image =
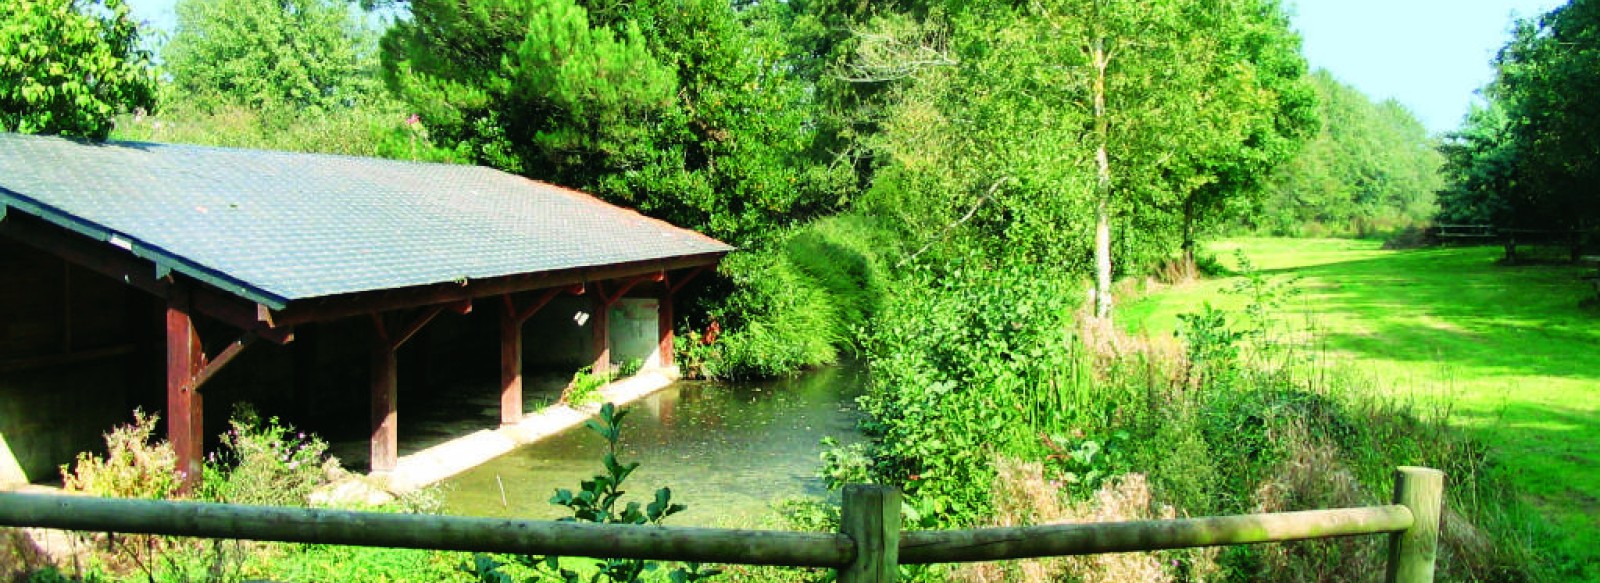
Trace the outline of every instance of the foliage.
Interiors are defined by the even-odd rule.
[[[221,448],[209,456],[200,495],[205,500],[225,503],[282,506],[306,506],[313,490],[327,482],[328,473],[324,463],[328,445],[316,436],[301,432],[273,417],[263,420],[248,405],[238,405],[229,421],[230,429],[221,436]]]
[[[181,484],[176,472],[176,456],[170,444],[164,441],[156,441],[154,437],[159,417],[135,409],[133,423],[116,427],[104,435],[107,450],[105,457],[84,453],[79,454],[74,466],[61,468],[65,489],[98,496],[131,498],[164,499],[176,496]]]
[[[176,468],[176,455],[169,443],[153,440],[158,418],[135,409],[133,423],[116,427],[105,434],[106,457],[86,453],[80,454],[73,469],[62,466],[64,489],[98,496],[155,499],[187,498],[190,494],[181,490],[181,477]],[[99,566],[110,573],[142,572],[151,582],[160,579],[187,580],[193,578],[224,579],[234,574],[242,558],[242,546],[236,541],[203,541],[151,535],[123,535],[115,533],[86,533],[78,535],[87,544]]]
[[[775,64],[784,48],[752,34],[730,4],[713,0],[632,3],[508,0],[464,4],[450,0],[420,0],[410,3],[410,19],[399,22],[382,41],[386,83],[415,111],[440,143],[467,154],[472,161],[586,190],[653,215],[744,245],[756,241],[769,230],[822,209],[831,179],[826,165],[801,165],[807,143],[806,92]]]
[[[175,6],[178,25],[162,50],[163,68],[171,76],[173,93],[183,102],[209,113],[234,105],[257,111],[312,113],[349,108],[369,100],[377,87],[373,76],[376,64],[372,40],[342,0],[180,0]]]
[[[113,115],[138,108],[151,109],[155,104],[155,80],[149,53],[140,47],[140,32],[123,0],[10,0],[0,4],[0,131],[61,135],[103,139],[111,131]]]
[[[897,242],[876,221],[859,215],[841,215],[815,221],[776,236],[762,246],[737,252],[725,259],[719,268],[733,290],[709,310],[709,317],[727,330],[709,343],[698,341],[705,337],[685,335],[679,344],[686,363],[699,363],[700,374],[709,378],[761,378],[785,375],[800,369],[836,361],[839,350],[853,348],[856,329],[867,326],[881,308],[890,283],[891,268],[885,263],[896,254]]]
[[[1095,394],[1091,368],[1070,328],[1079,295],[1076,287],[1037,267],[1028,265],[989,266],[977,260],[940,273],[919,267],[890,299],[862,340],[871,373],[869,393],[860,400],[870,420],[862,427],[871,439],[866,472],[872,481],[897,486],[907,494],[907,523],[921,527],[970,525],[982,515],[993,476],[992,460],[996,454],[1040,450],[1039,433],[1070,432],[1071,427],[1094,432],[1122,413]],[[839,462],[860,457],[845,451],[831,456],[836,466],[823,470],[853,480],[852,473]]]
[[[560,520],[569,522],[634,525],[660,525],[667,517],[687,509],[685,505],[671,502],[671,488],[664,487],[657,490],[652,501],[644,506],[632,500],[619,512],[617,505],[624,493],[622,489],[628,478],[639,466],[638,462],[623,463],[619,460],[621,423],[627,414],[608,403],[601,407],[598,419],[586,421],[585,426],[607,441],[607,449],[602,458],[603,473],[581,482],[579,490],[558,489],[549,502],[570,509],[573,515]],[[603,577],[611,581],[631,583],[641,581],[645,573],[656,570],[659,566],[656,562],[636,559],[596,559],[597,570],[589,580],[596,581]],[[512,580],[501,568],[507,565],[497,558],[481,554],[475,556],[472,562],[461,565],[460,569],[487,583]],[[542,557],[522,556],[515,559],[521,565],[538,567],[569,582],[579,581],[579,573],[562,567],[560,557],[550,556]],[[696,562],[671,570],[667,577],[674,582],[697,581],[714,576],[719,571],[705,568]]]
[[[570,405],[577,406],[593,403],[604,399],[597,390],[617,379],[616,371],[594,372],[591,366],[585,366],[575,373],[569,384],[564,388],[561,401]]]
[[[1450,184],[1440,215],[1449,219],[1485,219],[1498,226],[1543,229],[1591,229],[1600,223],[1600,201],[1591,186],[1600,180],[1600,129],[1600,108],[1588,97],[1600,88],[1600,1],[1573,0],[1534,20],[1518,21],[1511,39],[1494,60],[1498,77],[1484,92],[1489,106],[1472,112],[1444,150],[1450,159]]]
[[[184,103],[175,103],[158,116],[123,116],[110,137],[117,140],[146,141],[378,157],[414,161],[460,163],[464,161],[458,154],[435,146],[424,128],[392,104],[367,106],[316,113],[269,112],[231,105],[206,114]]]
[[[979,246],[1087,272],[1091,255],[1108,311],[1111,255],[1118,255],[1122,273],[1133,273],[1170,256],[1219,216],[1243,208],[1236,202],[1257,192],[1264,171],[1291,154],[1314,125],[1297,44],[1277,3],[1256,1],[1135,3],[1097,0],[1011,5],[1003,3],[949,3],[870,19],[848,66],[872,79],[895,79],[874,146],[883,164],[861,204],[900,226],[907,239],[940,246]],[[1119,236],[1110,238],[1113,220]]]
[[[1434,194],[1443,184],[1439,172],[1443,159],[1420,121],[1393,99],[1375,103],[1354,88],[1339,81],[1325,70],[1319,70],[1310,77],[1320,104],[1317,110],[1322,129],[1292,161],[1279,167],[1272,175],[1268,195],[1245,223],[1279,235],[1311,235],[1318,226],[1337,232],[1366,236],[1375,232],[1427,221],[1435,211]]]

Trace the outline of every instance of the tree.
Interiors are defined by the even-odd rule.
[[[1183,237],[1235,199],[1256,191],[1266,170],[1292,153],[1314,122],[1297,43],[1276,3],[1253,1],[1140,4],[1084,0],[1049,4],[955,3],[920,14],[875,15],[857,32],[856,53],[843,70],[865,79],[892,79],[892,101],[874,143],[883,165],[865,199],[868,210],[904,226],[913,239],[956,240],[955,228],[973,234],[967,242],[1001,248],[1001,252],[1096,274],[1098,309],[1109,313],[1111,257],[1168,257]],[[1126,235],[1113,242],[1113,228]]]
[[[338,0],[180,0],[175,6],[179,21],[172,37],[161,53],[181,101],[209,112],[235,105],[253,110],[324,111],[351,107],[370,98],[376,87],[373,77],[376,63],[372,46],[346,3]]]
[[[1193,149],[1189,167],[1196,171],[1174,187],[1180,194],[1181,246],[1185,268],[1193,269],[1198,235],[1206,226],[1227,220],[1264,196],[1271,172],[1294,156],[1322,124],[1317,115],[1315,91],[1306,78],[1306,62],[1300,54],[1300,39],[1290,30],[1288,19],[1276,2],[1222,3],[1203,14],[1216,20],[1210,25],[1221,32],[1210,37],[1211,51],[1221,56],[1198,95],[1197,103],[1217,103],[1193,112],[1190,123],[1204,126],[1206,139]]]
[[[1102,319],[1111,316],[1112,226],[1116,214],[1125,214],[1135,227],[1133,233],[1157,233],[1176,221],[1189,240],[1202,212],[1218,209],[1226,199],[1252,190],[1257,174],[1293,150],[1306,124],[1296,73],[1303,65],[1281,9],[1275,2],[1252,0],[1179,1],[1148,3],[1117,0],[1064,0],[1042,5],[1038,14],[1065,43],[1056,43],[1064,103],[1092,112],[1093,125],[1084,133],[1093,150],[1095,218],[1095,314]]]
[[[447,0],[412,1],[410,20],[399,23],[383,40],[384,79],[417,112],[437,140],[469,151],[476,161],[541,179],[588,190],[643,211],[742,244],[827,206],[830,170],[799,163],[809,144],[808,94],[782,65],[782,48],[752,37],[747,26],[727,3],[718,0],[615,2],[504,0],[464,3]]]
[[[1256,225],[1281,234],[1298,235],[1314,224],[1365,234],[1380,224],[1414,224],[1427,220],[1434,211],[1434,194],[1442,185],[1438,170],[1443,162],[1435,141],[1413,114],[1393,100],[1375,103],[1360,91],[1335,79],[1329,72],[1320,70],[1309,78],[1318,98],[1315,112],[1322,128],[1293,161],[1280,167],[1271,177],[1269,193],[1252,219]]]
[[[1488,93],[1505,110],[1515,161],[1507,191],[1500,193],[1504,212],[1498,217],[1497,224],[1532,228],[1589,229],[1600,223],[1600,196],[1593,187],[1600,181],[1600,106],[1591,97],[1600,91],[1600,0],[1573,0],[1536,20],[1519,22],[1512,39],[1496,58],[1498,77]],[[1484,161],[1492,165],[1494,157]]]
[[[0,129],[10,132],[57,134],[103,139],[113,127],[112,117],[120,111],[154,107],[155,80],[148,52],[139,48],[139,31],[122,0],[8,0],[0,4]]]
[[[1442,172],[1446,185],[1438,194],[1439,210],[1437,221],[1448,224],[1505,224],[1509,210],[1501,194],[1513,191],[1517,156],[1516,143],[1512,138],[1506,114],[1498,102],[1492,100],[1485,106],[1475,105],[1468,114],[1462,128],[1448,135],[1439,148],[1445,160]]]

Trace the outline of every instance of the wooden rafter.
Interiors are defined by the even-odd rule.
[[[259,338],[254,334],[247,332],[229,344],[217,354],[215,358],[206,358],[202,350],[200,368],[190,380],[187,386],[188,389],[197,391],[216,374]]]
[[[465,284],[451,283],[390,290],[337,295],[322,299],[295,301],[283,309],[275,311],[268,319],[276,326],[291,326],[300,323],[331,320],[377,312],[398,310],[459,300],[481,298],[639,276],[656,277],[660,272],[684,269],[715,263],[722,257],[721,252],[661,260],[645,261],[470,281]]]
[[[695,267],[669,284],[669,293],[674,294],[678,293],[684,286],[707,270],[708,266],[704,265],[700,265]]]

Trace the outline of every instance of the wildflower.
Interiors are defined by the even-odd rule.
[[[406,120],[406,125],[416,125],[420,123],[420,118],[418,114],[412,113]]]

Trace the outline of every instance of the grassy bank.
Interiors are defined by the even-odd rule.
[[[1578,280],[1579,268],[1563,266],[1498,266],[1499,247],[1383,251],[1375,241],[1244,239],[1215,244],[1209,249],[1225,259],[1239,249],[1264,272],[1297,279],[1302,292],[1284,308],[1283,325],[1294,330],[1314,329],[1325,354],[1373,377],[1376,386],[1394,396],[1449,407],[1452,421],[1492,447],[1490,454],[1555,528],[1545,546],[1554,546],[1566,572],[1592,580],[1600,572],[1600,474],[1600,346],[1600,325],[1595,314],[1578,306],[1590,289]],[[1177,314],[1194,311],[1204,303],[1231,308],[1244,303],[1244,298],[1225,293],[1235,283],[1230,279],[1217,279],[1166,289],[1123,307],[1121,324],[1131,330],[1169,335],[1178,325]]]

